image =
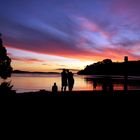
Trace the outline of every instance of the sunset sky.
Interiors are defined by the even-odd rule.
[[[0,31],[3,35],[4,44],[8,51],[9,56],[12,58],[12,65],[14,69],[34,71],[56,71],[62,68],[83,69],[87,65],[108,58],[112,59],[114,61],[123,61],[123,57],[127,55],[130,60],[140,60],[140,0],[0,0]]]

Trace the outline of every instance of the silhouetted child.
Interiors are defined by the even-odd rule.
[[[57,94],[58,92],[58,88],[55,82],[54,85],[52,87],[52,92],[53,94]]]

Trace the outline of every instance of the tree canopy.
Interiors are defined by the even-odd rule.
[[[78,74],[85,75],[126,75],[124,74],[133,75],[140,75],[140,60],[136,61],[116,62],[112,62],[112,60],[110,59],[106,59],[104,60],[99,62],[86,66],[84,70],[79,71]]]
[[[0,34],[0,77],[3,79],[8,79],[6,78],[11,77],[12,70],[11,63],[11,59],[8,57],[6,48],[4,47],[3,42],[1,37],[3,36]]]

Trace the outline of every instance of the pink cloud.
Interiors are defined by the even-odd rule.
[[[26,62],[29,63],[33,63],[42,62],[46,62],[41,60],[30,58],[12,58],[13,60]]]
[[[96,32],[100,33],[103,37],[107,39],[111,39],[112,38],[112,34],[106,31],[105,31],[104,27],[103,27],[96,23],[84,17],[76,17],[78,20],[82,29],[83,30],[87,30],[92,32]]]

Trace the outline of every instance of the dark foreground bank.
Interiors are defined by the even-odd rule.
[[[136,90],[124,91],[76,91],[68,92],[70,91],[64,92],[53,93],[48,91],[42,90],[43,91],[34,92],[18,93],[14,92],[14,91],[10,93],[0,93],[0,97],[10,97],[27,98],[38,98],[55,97],[122,97],[120,96],[127,97],[140,96],[140,90]]]
[[[53,116],[57,117],[55,119],[59,116],[61,110],[62,112],[66,112],[70,113],[72,111],[71,106],[76,112],[80,110],[81,109],[86,111],[91,109],[91,111],[100,110],[98,111],[108,108],[112,108],[112,106],[118,107],[119,106],[121,110],[126,110],[126,108],[122,108],[122,106],[133,109],[132,108],[132,106],[134,106],[138,107],[140,104],[139,99],[140,95],[140,91],[136,90],[134,91],[126,91],[128,92],[122,91],[105,92],[101,91],[81,91],[63,92],[59,92],[56,94],[46,91],[42,91],[34,92],[10,94],[2,96],[0,96],[0,102],[1,106],[9,110],[9,108],[16,109],[17,112],[21,111],[22,112],[26,110],[29,110],[29,112],[35,111],[35,112],[39,111],[39,112],[43,110],[43,113],[48,113],[48,111],[52,112],[56,111],[57,113]]]
[[[138,90],[133,90],[129,91],[111,91],[113,92],[106,91],[108,92],[100,91],[80,91],[64,92],[58,92],[57,94],[51,93],[53,92],[43,91],[34,92],[24,93],[16,94],[16,97],[83,97],[81,96],[85,97],[89,97],[87,96],[94,97],[101,97],[110,96],[114,97],[117,96],[115,97],[122,96],[140,96],[140,91]]]

